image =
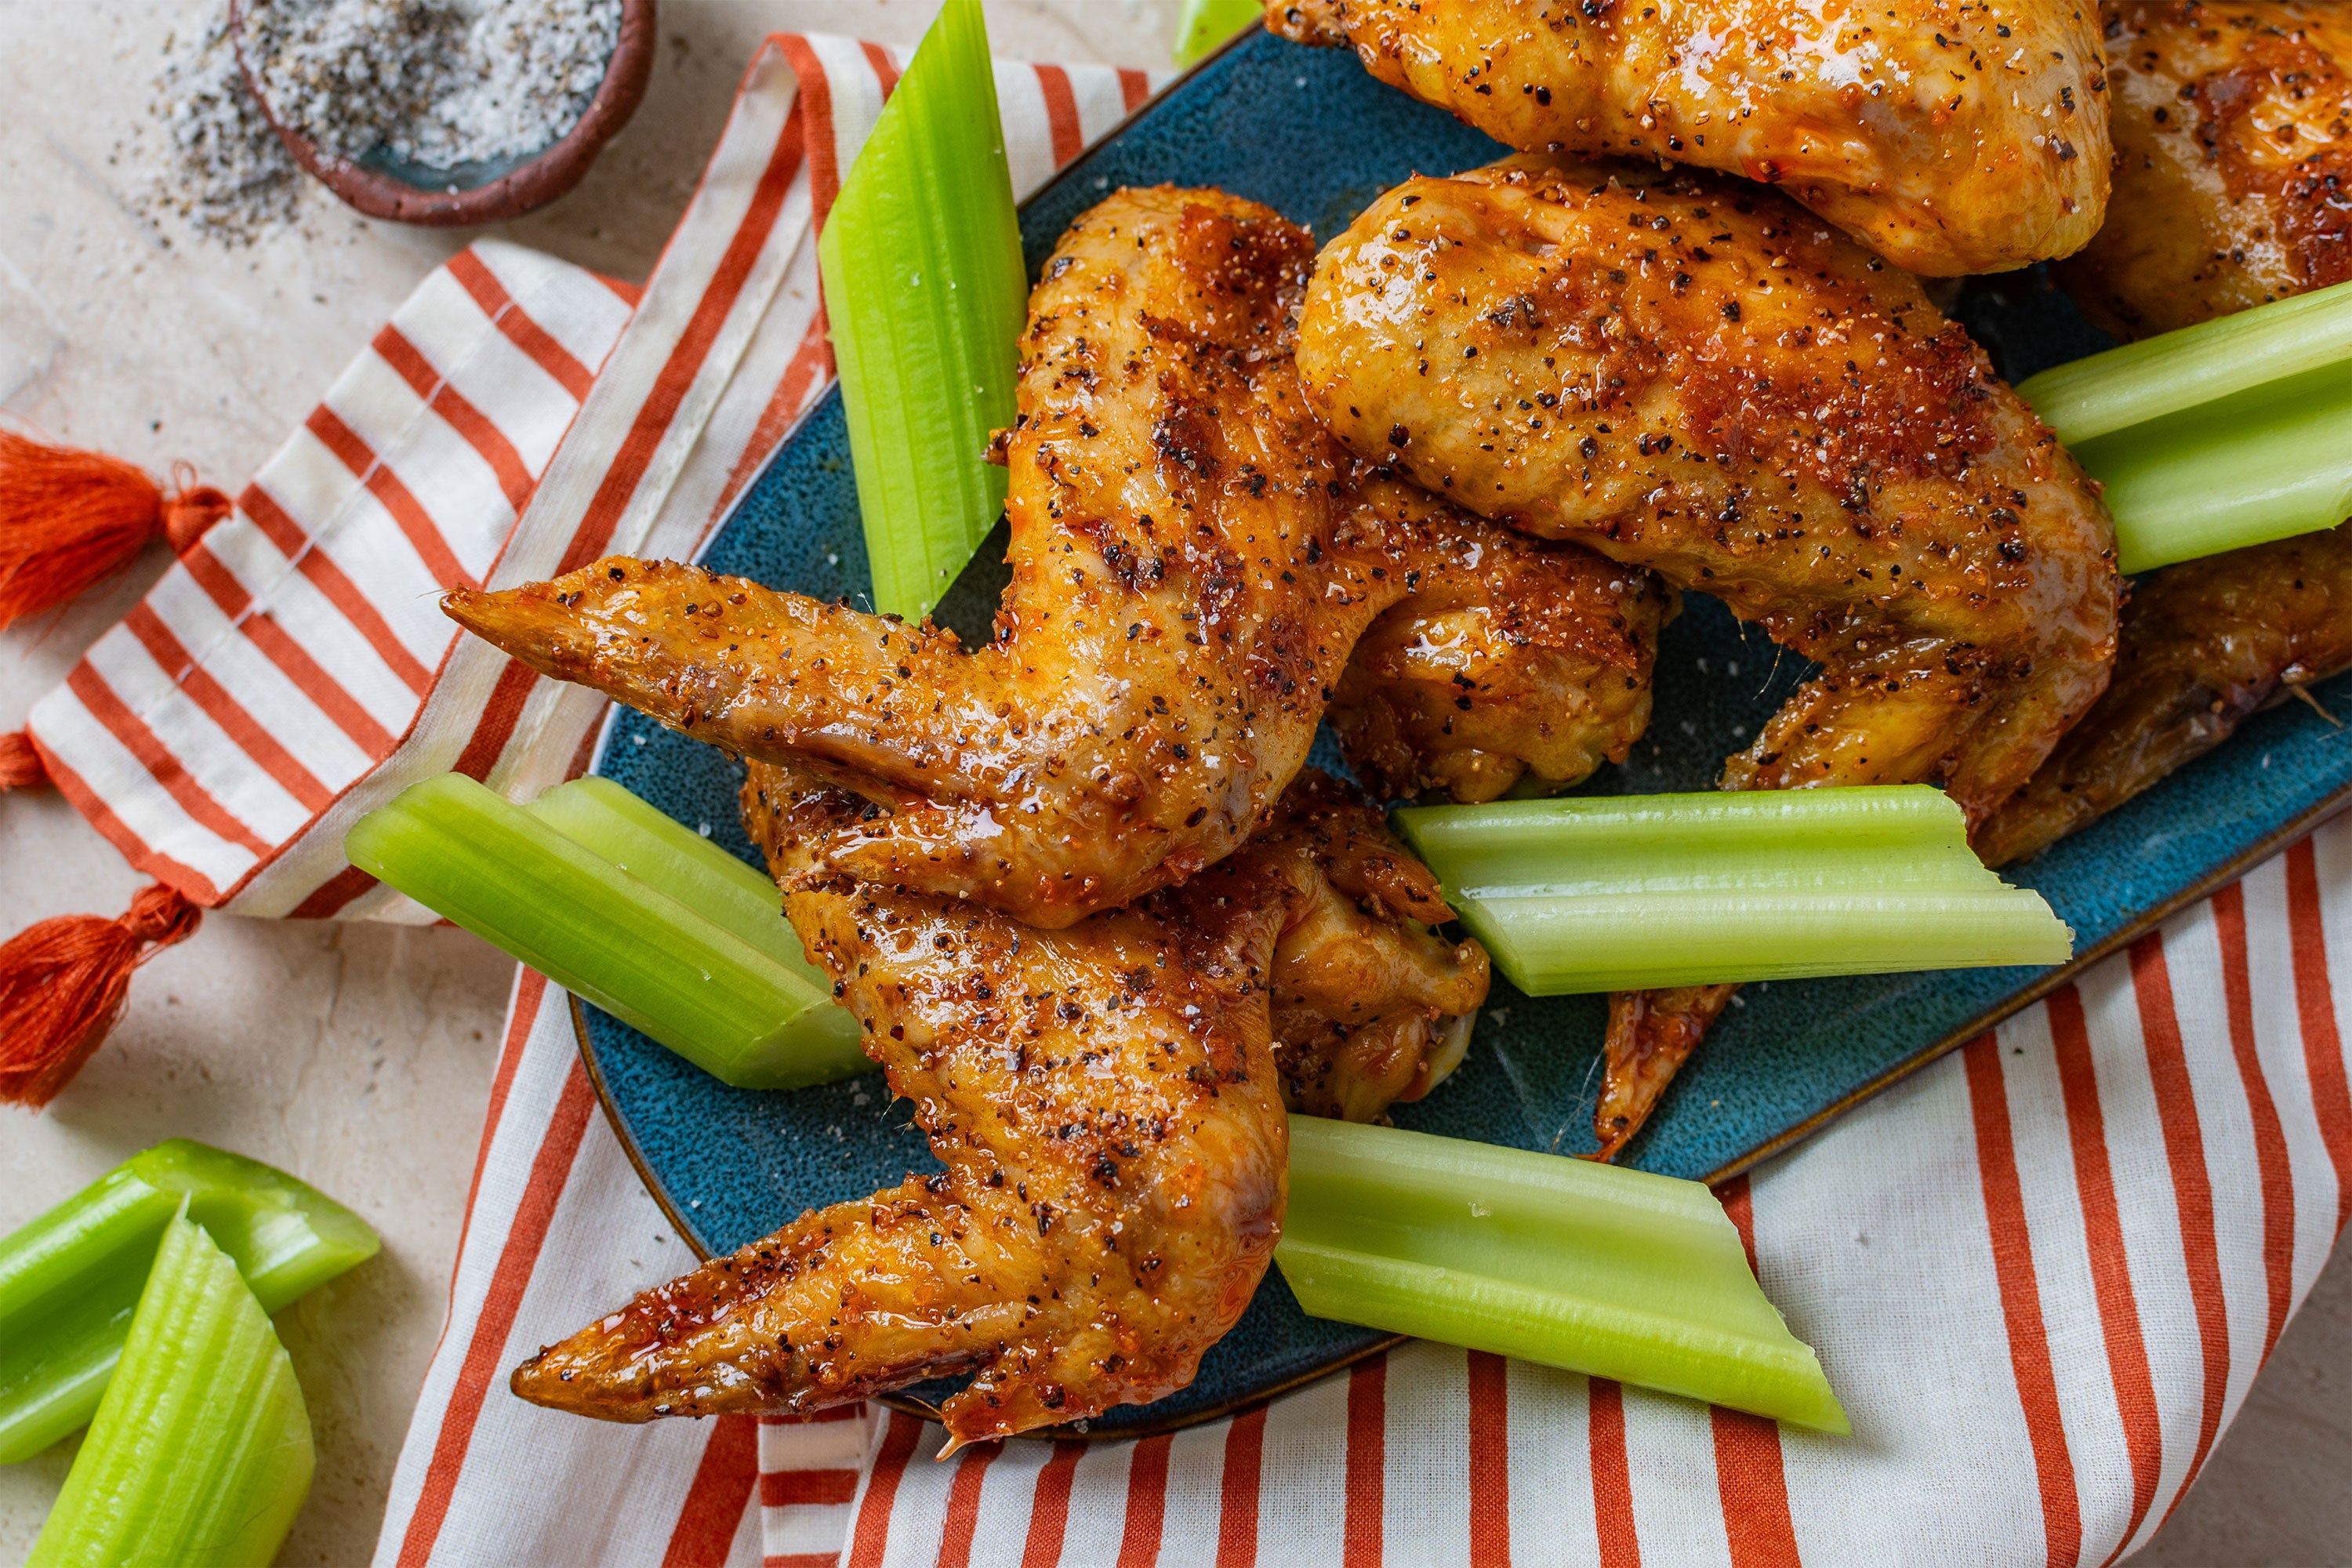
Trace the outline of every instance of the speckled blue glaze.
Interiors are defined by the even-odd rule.
[[[1165,182],[1215,185],[1264,201],[1327,237],[1408,173],[1470,167],[1497,154],[1486,138],[1371,81],[1346,53],[1302,50],[1261,35],[1210,63],[1027,204],[1023,225],[1034,271],[1071,219],[1118,185]],[[614,1119],[665,1205],[705,1251],[724,1251],[772,1231],[804,1208],[857,1197],[936,1166],[902,1103],[891,1103],[878,1076],[790,1094],[731,1090],[609,1016],[589,1010],[584,1045]],[[1988,970],[1753,985],[1685,1068],[1629,1153],[1630,1163],[1695,1178],[1718,1172],[1826,1114],[2012,1005],[2044,971]],[[2352,787],[2352,736],[2294,703],[2252,720],[2236,741],[2032,864],[2014,879],[2042,890],[2088,952]],[[1425,1102],[1398,1109],[1400,1123],[1432,1131],[1566,1152],[1587,1149],[1605,1007],[1601,998],[1527,999],[1498,981],[1463,1068]],[[1654,723],[1633,756],[1584,786],[1600,795],[1704,788],[1807,671],[1710,601],[1695,597],[1662,637]],[[863,598],[869,582],[839,403],[828,395],[788,441],[710,543],[709,565],[824,597]],[[1380,1337],[1307,1318],[1273,1272],[1240,1326],[1207,1355],[1194,1384],[1159,1405],[1098,1418],[1098,1434],[1160,1426],[1222,1410],[1337,1363]],[[717,752],[617,709],[596,768],[751,861],[734,808],[740,767]],[[2103,343],[2036,273],[1973,285],[1959,312],[2014,380]],[[978,641],[1004,580],[1001,533],[941,606],[941,618]],[[2330,707],[2352,706],[2350,677],[2319,692]]]

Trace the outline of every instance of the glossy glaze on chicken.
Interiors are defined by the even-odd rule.
[[[794,771],[754,763],[744,791],[745,820],[786,889],[785,913],[861,1026],[896,1094],[909,1100],[944,1172],[820,1212],[650,1292],[523,1363],[511,1383],[533,1402],[616,1421],[740,1411],[810,1411],[954,1373],[975,1373],[940,1415],[959,1445],[1083,1417],[1180,1389],[1248,1303],[1278,1239],[1286,1194],[1285,1071],[1307,1086],[1308,1109],[1377,1108],[1427,1083],[1431,1054],[1457,1037],[1448,1016],[1474,1011],[1486,990],[1485,954],[1430,934],[1447,913],[1426,873],[1389,838],[1378,816],[1318,774],[1304,776],[1249,844],[1182,886],[1059,931],[1040,931],[966,901],[826,879],[814,853],[868,804]],[[1295,1032],[1278,1069],[1275,1024],[1284,1017]]]
[[[1372,74],[1521,151],[1589,156],[1622,153],[1721,171],[1771,184],[1912,272],[1940,277],[2011,268],[2077,251],[2100,226],[2108,190],[2109,144],[2099,40],[2088,0],[1266,0],[1270,27],[1299,41],[1352,47]]]
[[[2144,578],[2125,612],[2114,679],[2100,701],[2063,741],[2029,784],[1977,832],[1974,844],[1988,864],[1998,866],[2033,856],[2221,744],[2252,713],[2303,687],[2352,667],[2352,523],[2170,568]]]
[[[1649,577],[1572,550],[1524,548],[1448,507],[1384,502],[1298,396],[1289,335],[1312,256],[1307,236],[1266,208],[1212,191],[1118,192],[1074,225],[1033,297],[1019,385],[1020,426],[1008,436],[1012,574],[991,644],[967,652],[952,635],[669,564],[613,560],[520,591],[449,595],[449,614],[538,669],[588,684],[738,755],[808,767],[890,809],[824,847],[824,866],[872,882],[972,899],[1039,926],[1061,927],[1196,874],[1253,832],[1299,767],[1351,651],[1370,625],[1421,589],[1475,599],[1501,589],[1528,595],[1500,700],[1523,708],[1519,686],[1589,699],[1486,725],[1470,749],[1527,743],[1496,763],[1438,758],[1442,736],[1388,771],[1421,781],[1510,772],[1515,762],[1562,781],[1623,752],[1646,721],[1648,666],[1664,598]]]
[[[1309,397],[1349,446],[1488,518],[1650,569],[1678,589],[1708,593],[1822,667],[1724,771],[1726,788],[1935,782],[1978,823],[2024,781],[2106,685],[2119,596],[2110,524],[2080,468],[1916,284],[1784,199],[1727,180],[1522,156],[1454,179],[1417,178],[1388,194],[1324,250],[1301,319],[1297,363]],[[1604,1146],[1631,1135],[1660,1087],[1731,992],[1712,986],[1618,1001],[1612,1017]]]
[[[2352,10],[2327,0],[2248,0],[2232,5],[2165,0],[2105,7],[2117,166],[2110,218],[2089,246],[2061,271],[2061,279],[2093,321],[2122,338],[2149,335],[2352,279]]]
[[[2352,59],[2352,15],[2331,4],[2253,4],[2225,7],[2177,3],[2109,6],[2106,29],[2116,67],[2115,127],[2125,158],[2107,228],[2062,278],[2087,315],[2126,338],[2179,327],[2352,279],[2352,196],[2342,185],[2352,161],[2352,86],[2336,61]],[[2114,682],[2027,785],[1975,835],[1979,853],[1996,866],[2033,856],[2225,742],[2254,710],[2352,666],[2352,523],[2332,531],[2179,564],[2144,576],[2124,610]]]

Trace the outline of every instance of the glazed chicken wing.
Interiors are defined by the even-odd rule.
[[[1475,1010],[1486,989],[1484,952],[1443,942],[1425,928],[1447,915],[1427,874],[1388,838],[1378,816],[1313,774],[1293,786],[1268,828],[1181,889],[1049,932],[962,901],[849,884],[808,887],[815,846],[869,806],[794,771],[755,763],[745,788],[745,816],[786,891],[785,913],[865,1028],[867,1049],[914,1108],[944,1172],[803,1216],[778,1233],[647,1293],[516,1369],[514,1391],[535,1403],[615,1420],[741,1411],[809,1411],[964,1370],[977,1374],[941,1411],[959,1445],[1086,1416],[1180,1389],[1250,1300],[1279,1234],[1286,1193],[1286,1132],[1273,1021],[1362,1024],[1396,1058],[1451,1038],[1446,1016]],[[1408,1092],[1423,1065],[1382,1060],[1371,1071]],[[1351,1079],[1353,1066],[1334,1059],[1317,1083]]]
[[[1508,145],[1528,152],[1667,160],[1770,182],[1912,273],[1944,276],[2007,269],[2076,251],[2099,227],[2107,195],[2109,156],[2104,70],[2087,0],[1266,0],[1270,27],[1300,41],[1353,47],[1373,76],[1443,109]]]
[[[1460,540],[1440,570],[1411,571],[1412,594],[1373,623],[1357,644],[1335,689],[1328,716],[1351,769],[1378,799],[1400,799],[1438,794],[1465,804],[1492,800],[1526,780],[1551,789],[1581,781],[1604,761],[1621,762],[1648,724],[1651,673],[1660,625],[1673,614],[1672,597],[1653,576],[1577,547],[1540,541],[1469,520],[1410,484],[1374,478],[1361,485],[1358,516],[1378,519],[1395,538]]]
[[[2352,161],[2352,84],[2336,62],[2352,59],[2352,16],[2338,5],[2272,3],[2218,7],[2178,1],[2108,7],[2107,26],[2116,83],[2113,121],[2124,160],[2106,229],[2061,277],[2089,316],[2126,338],[2179,327],[2352,278],[2352,197],[2341,186]],[[2029,858],[2226,741],[2249,714],[2294,689],[2352,666],[2352,523],[2332,531],[2179,564],[2145,576],[2124,611],[2114,683],[2030,783],[1976,834],[1979,851],[1993,865]]]
[[[2080,724],[2068,733],[2041,769],[1975,836],[1975,846],[1987,863],[1997,866],[2037,854],[2226,741],[2250,714],[2301,687],[2352,667],[2352,522],[2328,531],[2285,540],[2170,568],[2144,579],[2124,614],[2113,683]]]
[[[2352,10],[2331,0],[2253,0],[2225,5],[2189,0],[2145,0],[2105,7],[2117,170],[2108,220],[2089,246],[2061,270],[2061,279],[2095,323],[2123,338],[2166,331],[2352,279]]]
[[[1267,209],[1211,190],[1118,192],[1073,226],[1033,297],[1019,388],[1020,425],[1008,436],[1012,573],[992,643],[967,652],[952,635],[676,566],[611,559],[557,581],[504,593],[453,592],[448,613],[536,668],[592,685],[677,728],[745,756],[805,767],[890,809],[823,846],[814,863],[866,881],[977,900],[1039,927],[1059,928],[1181,880],[1239,846],[1295,776],[1350,651],[1370,625],[1416,589],[1481,584],[1495,572],[1493,529],[1444,507],[1384,505],[1360,493],[1357,465],[1299,398],[1288,334],[1312,256],[1307,236]],[[1607,621],[1560,642],[1545,677],[1595,694],[1532,738],[1526,760],[1541,772],[1625,750],[1646,720],[1648,658],[1663,599],[1647,577],[1572,552],[1516,554],[1522,588],[1539,580]]]
[[[2118,600],[2111,526],[2082,472],[1967,337],[1901,275],[1780,197],[1719,179],[1519,157],[1455,179],[1414,179],[1383,198],[1324,251],[1302,315],[1297,361],[1309,397],[1349,445],[1488,517],[1654,571],[1676,589],[1706,591],[1822,668],[1725,770],[1726,788],[1937,782],[1979,823],[2021,784],[2107,683]],[[1653,1099],[1731,991],[1714,987],[1618,1000],[1602,1142],[1629,1137]]]

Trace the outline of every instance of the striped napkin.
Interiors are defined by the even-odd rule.
[[[824,1565],[1489,1563],[2104,1563],[2150,1536],[2179,1500],[2327,1256],[2352,1202],[2352,1101],[2336,991],[2352,929],[2352,825],[2337,823],[1723,1194],[1770,1296],[1821,1355],[1856,1426],[1843,1442],[1487,1355],[1416,1344],[1227,1420],[1136,1442],[980,1445],[940,1465],[939,1428],[870,1406],[816,1418],[607,1426],[525,1406],[503,1388],[515,1361],[691,1262],[595,1107],[560,991],[520,973],[475,1172],[445,1331],[401,1457],[377,1563]],[[583,767],[603,705],[452,632],[433,589],[537,580],[613,551],[689,557],[829,377],[813,233],[905,59],[856,40],[779,35],[753,58],[702,184],[643,295],[515,246],[480,242],[430,276],[216,525],[33,714],[28,730],[52,779],[132,861],[201,903],[244,914],[431,919],[341,861],[343,829],[414,781],[454,767],[522,798]],[[1032,188],[1135,107],[1156,85],[1139,72],[1003,64],[998,78],[1016,184]]]

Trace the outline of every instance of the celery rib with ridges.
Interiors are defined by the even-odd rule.
[[[2168,332],[2044,371],[2018,389],[2105,489],[2105,500],[2116,523],[2119,569],[2129,574],[2336,526],[2352,512],[2352,283],[2345,283]]]
[[[919,619],[934,606],[994,522],[1005,501],[1006,471],[983,460],[993,431],[1013,425],[1019,339],[1026,314],[1027,278],[980,0],[947,0],[847,174],[820,236],[818,256],[878,611]]]
[[[1704,1184],[1605,1164],[1398,1130],[1294,1116],[1290,1124],[1289,1206],[1276,1261],[1309,1314],[1499,1353],[1722,1405],[1821,1431],[1845,1434],[1849,1424],[1812,1351],[1791,1333],[1750,1272],[1738,1232]]]
[[[1453,907],[1516,986],[1536,995],[1971,966],[2051,964],[2071,956],[2072,934],[2037,894],[2006,885],[1969,849],[1964,815],[1946,795],[1924,785],[1499,802],[1475,806],[1403,808],[1395,814],[1398,829],[1444,884]]]
[[[266,1312],[273,1312],[375,1254],[381,1244],[368,1226],[351,1211],[274,1167],[185,1140],[172,1140],[137,1155],[0,1241],[0,1464],[26,1459],[89,1421],[120,1360],[131,1321],[167,1225],[183,1211],[205,1229],[234,1262]]]
[[[231,1261],[202,1227],[178,1215],[168,1222],[129,1330],[121,1362],[27,1562],[27,1568],[244,1568],[271,1562],[308,1493],[315,1461],[310,1425],[290,1362],[262,1308]]]
[[[485,939],[736,1088],[782,1089],[830,1081],[872,1067],[857,1047],[857,1026],[803,955],[781,947],[792,939],[772,888],[766,897],[775,934],[753,940],[739,933],[753,870],[719,866],[727,852],[680,829],[667,839],[645,816],[614,810],[611,797],[577,790],[542,815],[515,805],[470,778],[451,773],[416,784],[352,827],[344,846],[351,862]],[[634,864],[625,871],[604,849]]]

